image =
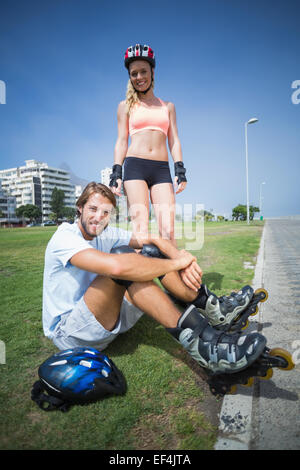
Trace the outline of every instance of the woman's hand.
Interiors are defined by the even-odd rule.
[[[116,195],[118,196],[122,196],[121,190],[122,186],[122,179],[118,179],[116,180],[117,186],[110,186],[111,191]]]
[[[174,178],[175,182],[175,193],[178,194],[184,190],[186,188],[187,182],[181,182],[178,186],[178,178],[177,176]]]

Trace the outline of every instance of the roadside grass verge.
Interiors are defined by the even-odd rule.
[[[164,450],[212,449],[217,436],[216,413],[220,405],[213,396],[208,396],[206,384],[200,373],[200,368],[159,324],[145,316],[127,333],[118,337],[105,351],[123,372],[128,383],[128,391],[124,397],[112,397],[87,406],[73,406],[68,413],[42,411],[30,400],[30,393],[40,364],[58,349],[43,335],[41,319],[44,252],[48,241],[54,232],[56,227],[35,227],[20,229],[0,229],[0,272],[1,288],[0,340],[4,342],[6,350],[5,364],[0,364],[0,449],[112,449],[125,450],[149,449]],[[253,270],[245,269],[244,262],[248,261],[255,264],[263,224],[259,222],[250,223],[205,223],[205,242],[203,248],[195,253],[205,274],[203,280],[211,290],[220,295],[239,289],[243,285],[252,281]],[[179,244],[184,248],[184,239]]]

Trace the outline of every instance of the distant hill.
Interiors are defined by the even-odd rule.
[[[80,185],[84,188],[89,182],[89,181],[79,177],[73,173],[72,169],[70,167],[67,163],[64,162],[58,167],[69,172],[70,176],[70,182],[75,185]]]

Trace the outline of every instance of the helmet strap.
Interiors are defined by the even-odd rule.
[[[44,411],[60,410],[60,411],[64,412],[68,411],[71,405],[63,400],[43,392],[45,392],[45,388],[40,380],[33,384],[33,387],[31,393],[31,399],[36,402],[39,407]]]

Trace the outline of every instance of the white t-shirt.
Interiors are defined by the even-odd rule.
[[[72,256],[85,249],[94,248],[105,253],[109,253],[112,248],[129,244],[132,233],[125,230],[109,226],[97,237],[90,241],[84,239],[77,223],[72,224],[66,223],[62,223],[58,228],[48,243],[45,254],[45,259],[43,289],[43,329],[46,336],[51,337],[51,333],[59,321],[62,315],[71,311],[83,295],[91,283],[98,274],[89,272],[78,268],[70,263]]]

